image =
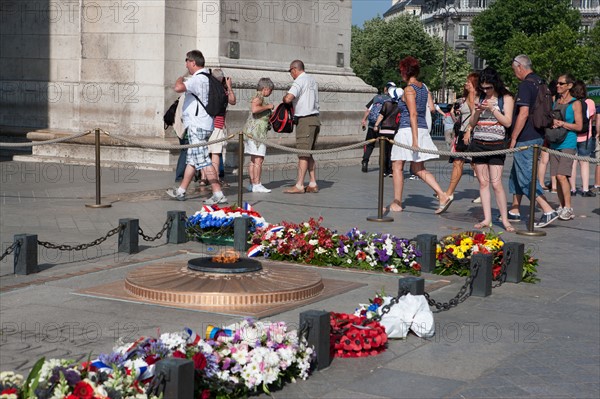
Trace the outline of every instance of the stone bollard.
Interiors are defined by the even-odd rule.
[[[174,244],[178,244],[188,242],[185,229],[186,219],[186,213],[183,211],[167,211],[167,217],[172,219],[172,223],[170,229],[167,230],[167,243]]]
[[[486,297],[492,294],[492,270],[493,254],[478,254],[473,255],[471,259],[471,273],[473,272],[473,268],[476,263],[480,264],[477,274],[472,281],[471,288],[472,286],[471,296]]]
[[[139,219],[132,219],[128,218],[126,219],[119,219],[119,225],[125,225],[124,229],[120,231],[118,241],[118,252],[122,252],[126,253],[131,254],[139,252],[139,237],[138,233],[139,227]]]
[[[417,277],[406,277],[399,279],[399,288],[398,295],[405,290],[409,291],[411,295],[424,295],[425,281],[423,278]]]
[[[506,282],[518,283],[522,281],[523,273],[524,243],[514,242],[509,242],[505,244],[503,249],[504,253],[503,262],[507,262],[507,253],[510,252],[511,254],[509,263],[505,263],[506,278]]]
[[[20,234],[14,236],[14,242],[20,242],[20,246],[16,247],[13,252],[14,256],[14,274],[26,275],[38,272],[38,236],[29,234]]]
[[[436,254],[437,236],[430,234],[421,234],[416,236],[417,249],[422,253],[420,263],[422,272],[431,273],[434,269],[436,265]]]
[[[234,249],[242,254],[240,255],[245,255],[248,248],[248,242],[247,244],[249,225],[250,221],[249,217],[245,216],[234,218]]]
[[[194,399],[194,362],[188,359],[176,358],[166,358],[156,363],[155,370],[155,378],[159,378],[164,377],[164,398],[175,399]],[[160,393],[163,387],[158,386]]]
[[[330,366],[331,360],[330,337],[330,313],[325,311],[311,310],[300,313],[300,329],[301,331],[306,322],[308,329],[307,341],[309,346],[314,346],[318,371]]]

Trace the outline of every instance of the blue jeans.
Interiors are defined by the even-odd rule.
[[[509,178],[509,192],[518,195],[524,195],[531,200],[529,197],[532,180],[533,152],[533,148],[530,148],[524,151],[515,152],[512,166]],[[517,142],[517,146],[524,146],[543,145],[543,138],[521,142]],[[540,196],[543,195],[543,191],[537,177],[534,178],[536,186],[536,196]]]
[[[176,174],[175,181],[178,182],[182,180],[183,178],[186,166],[187,149],[182,149],[179,156],[176,169]],[[183,138],[179,138],[180,145],[184,145],[189,144],[188,138],[186,133]]]

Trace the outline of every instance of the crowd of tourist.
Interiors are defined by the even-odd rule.
[[[394,197],[387,210],[393,212],[403,212],[404,164],[409,162],[411,173],[430,187],[439,201],[435,214],[444,213],[454,200],[454,194],[462,175],[465,163],[470,162],[479,185],[479,197],[472,201],[482,205],[483,220],[473,226],[479,230],[492,225],[491,193],[492,189],[499,212],[499,220],[509,233],[515,230],[510,222],[521,220],[520,205],[523,196],[530,197],[531,185],[535,185],[535,201],[544,213],[535,227],[544,227],[557,219],[572,220],[575,216],[570,197],[577,194],[576,171],[579,166],[582,183],[580,194],[585,197],[594,197],[600,186],[600,165],[595,166],[595,184],[590,188],[590,163],[560,156],[564,154],[588,157],[598,153],[599,118],[594,102],[587,98],[585,84],[565,72],[549,85],[553,98],[554,118],[546,128],[561,132],[561,140],[545,138],[546,129],[533,122],[537,94],[548,86],[533,70],[531,60],[524,54],[512,59],[512,70],[520,82],[514,93],[509,90],[496,70],[491,67],[467,76],[462,95],[451,109],[442,110],[434,104],[432,94],[425,84],[419,80],[420,65],[418,60],[408,55],[398,63],[398,71],[406,88],[402,89],[393,82],[388,82],[381,93],[367,103],[361,123],[367,140],[382,136],[402,145],[389,145],[381,154],[384,158],[384,174],[393,178]],[[199,143],[226,138],[225,110],[216,116],[209,113],[206,105],[211,99],[210,78],[216,77],[223,86],[227,105],[237,103],[230,80],[219,69],[210,77],[201,52],[195,49],[186,54],[186,67],[190,76],[178,78],[174,86],[175,92],[182,93],[178,120],[175,127],[181,143]],[[315,149],[320,129],[318,83],[306,71],[302,60],[293,60],[288,71],[294,81],[280,102],[293,107],[298,155],[297,179],[294,185],[283,190],[287,194],[318,193],[315,161],[310,151]],[[250,99],[249,112],[243,131],[251,136],[245,140],[245,153],[250,156],[248,191],[255,193],[271,193],[261,182],[262,167],[266,151],[265,141],[270,127],[270,117],[276,106],[267,100],[274,88],[273,82],[267,77],[259,79],[255,95]],[[227,199],[222,192],[223,183],[219,178],[219,166],[226,146],[224,142],[216,145],[192,148],[182,151],[176,177],[182,184],[166,192],[173,198],[184,200],[189,183],[201,171],[201,182],[212,187],[213,196],[203,201],[208,205],[226,203]],[[452,173],[448,188],[444,190],[425,166],[426,161],[440,156],[419,150],[438,150],[431,138],[432,112],[438,112],[443,116],[445,142],[452,152]],[[502,175],[506,154],[503,150],[515,147],[528,148],[514,153],[508,187],[513,202],[508,206]],[[532,179],[533,145],[548,147],[556,153],[541,152],[538,179]],[[375,142],[370,142],[365,147],[360,169],[366,173]],[[556,192],[560,206],[554,210],[545,197],[547,191]],[[549,165],[551,183],[545,183],[545,175]],[[490,152],[494,154],[478,156],[477,152]],[[305,184],[307,173],[310,180]]]

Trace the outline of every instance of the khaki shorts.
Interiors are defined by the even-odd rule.
[[[220,154],[225,152],[227,141],[224,141],[214,144],[208,146],[208,152],[214,154]],[[210,141],[226,138],[226,134],[225,129],[215,128],[212,133],[209,140]]]
[[[553,177],[559,175],[570,177],[572,172],[573,160],[568,158],[563,157],[553,154],[549,154],[550,171],[550,175]],[[562,149],[558,151],[566,154],[575,155],[576,149]]]
[[[306,116],[298,119],[298,123],[296,127],[296,148],[299,150],[314,150],[316,143],[316,141],[320,131],[320,121],[318,116]],[[310,157],[312,154],[303,154],[299,153],[297,157]]]

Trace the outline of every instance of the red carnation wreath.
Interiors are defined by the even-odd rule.
[[[350,314],[331,312],[330,316],[331,332],[330,336],[332,349],[334,357],[364,357],[377,355],[385,350],[387,341],[387,336],[385,332],[385,328],[376,321],[367,319],[363,317]]]

